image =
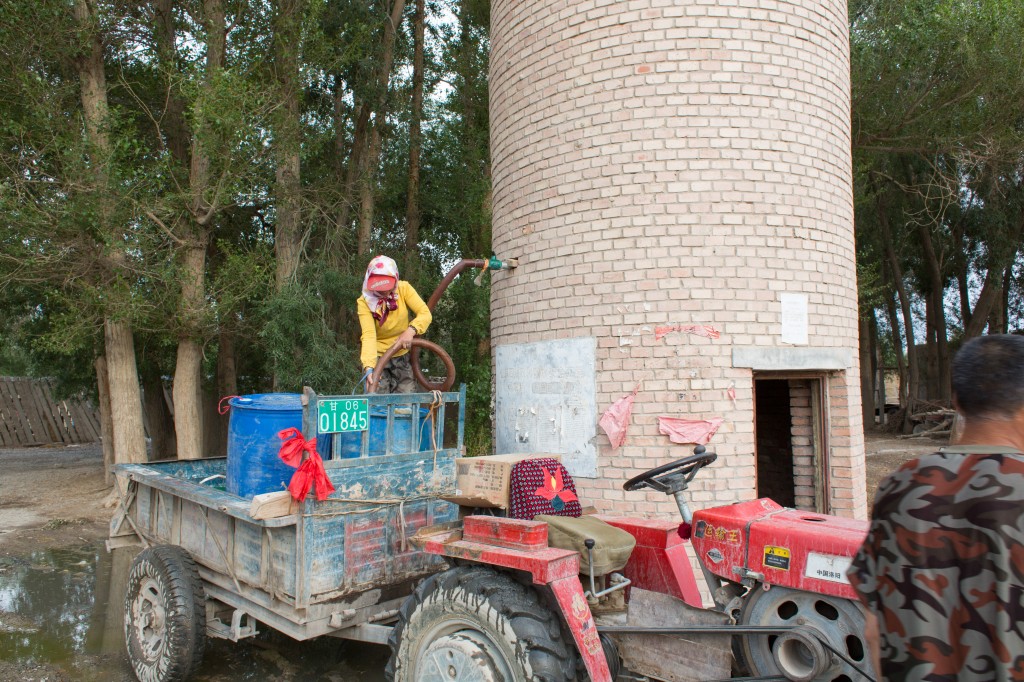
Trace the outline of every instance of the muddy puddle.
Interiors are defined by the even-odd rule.
[[[136,549],[122,548],[108,554],[101,544],[81,547],[36,552],[26,557],[0,558],[0,680],[20,680],[26,682],[132,682],[134,678],[124,650],[122,617],[125,583]],[[323,680],[329,682],[376,682],[384,679],[383,671],[388,655],[387,647],[325,638],[300,643],[261,626],[261,635],[238,643],[209,638],[203,663],[191,679],[198,682],[221,682],[277,680]]]

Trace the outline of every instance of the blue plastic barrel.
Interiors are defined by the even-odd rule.
[[[392,430],[393,434],[393,451],[401,453],[418,451],[413,445],[414,439],[411,408],[399,406],[394,409]],[[386,453],[387,406],[375,406],[370,409],[368,456],[378,456]],[[355,458],[360,456],[363,432],[347,432],[339,434],[341,443],[340,450],[340,458]],[[420,408],[419,430],[420,434],[418,450],[424,451],[433,449],[431,435],[431,422],[428,418],[429,408]],[[437,447],[442,448],[442,444],[438,442]]]
[[[293,427],[302,430],[302,408],[300,395],[287,393],[268,393],[235,397],[228,401],[231,409],[228,429],[226,485],[227,492],[244,497],[286,489],[296,469],[285,464],[278,455],[282,442],[277,435],[281,430]],[[330,439],[325,436],[317,437],[317,450],[325,460],[330,457]]]

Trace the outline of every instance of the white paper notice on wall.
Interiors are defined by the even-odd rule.
[[[561,339],[522,344],[509,344],[498,346],[495,352],[495,425],[497,454],[522,453],[560,453],[565,466],[574,477],[592,478],[597,476],[597,453],[593,441],[596,435],[596,338]]]
[[[783,292],[780,297],[781,303],[781,342],[796,345],[806,345],[808,341],[808,294]]]

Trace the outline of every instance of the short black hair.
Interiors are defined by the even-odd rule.
[[[952,364],[952,388],[959,411],[968,419],[1010,419],[1024,409],[1024,336],[1005,334],[977,337],[967,342],[956,355]]]

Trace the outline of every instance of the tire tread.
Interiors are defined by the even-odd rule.
[[[143,574],[159,577],[165,587],[165,608],[167,612],[167,638],[166,647],[173,659],[158,682],[184,682],[199,665],[205,652],[206,638],[205,609],[205,593],[196,563],[188,552],[174,545],[155,545],[144,550],[133,561],[125,597],[125,638],[133,671],[137,667],[132,652],[132,645],[128,621],[136,583],[140,581]],[[147,563],[152,571],[146,568]]]
[[[394,682],[398,673],[399,646],[414,614],[435,592],[448,593],[458,589],[483,599],[509,622],[518,640],[525,642],[534,680],[538,682],[567,682],[575,679],[575,646],[563,637],[560,621],[557,615],[545,606],[535,590],[520,584],[504,574],[485,566],[461,566],[442,573],[433,575],[422,582],[399,609],[398,621],[392,631],[388,643],[392,653],[385,669],[385,678],[390,682]]]

